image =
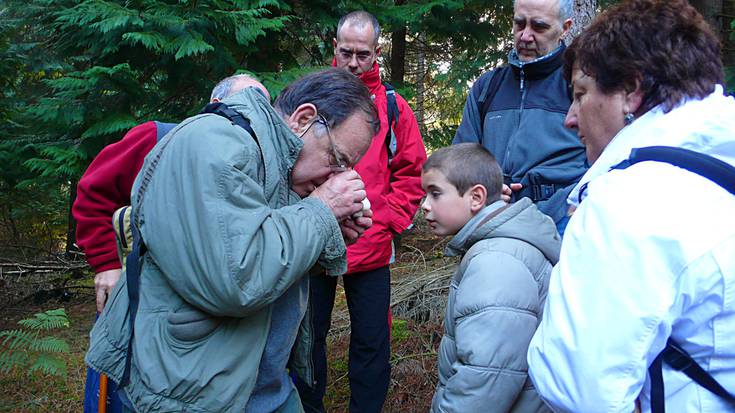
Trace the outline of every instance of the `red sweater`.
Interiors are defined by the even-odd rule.
[[[96,273],[121,267],[117,252],[112,220],[113,212],[122,206],[130,205],[131,190],[136,176],[141,168],[145,157],[156,144],[156,123],[147,122],[133,128],[119,141],[104,148],[91,163],[79,182],[77,190],[77,196],[72,208],[73,215],[77,222],[76,236],[79,247],[85,252],[88,263]]]
[[[392,242],[394,233],[401,233],[411,225],[415,213],[424,194],[421,185],[421,170],[426,158],[426,151],[413,112],[404,99],[396,93],[397,103],[400,115],[394,131],[396,135],[397,149],[389,167],[385,138],[388,131],[387,104],[385,89],[380,79],[379,67],[376,62],[372,69],[359,76],[374,97],[374,102],[379,113],[381,127],[379,132],[373,137],[371,145],[364,156],[355,167],[364,182],[373,213],[373,224],[356,243],[348,247],[348,273],[372,270],[388,264],[392,255]]]

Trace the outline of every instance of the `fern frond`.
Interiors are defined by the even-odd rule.
[[[68,316],[63,308],[52,310],[48,310],[42,313],[36,313],[33,318],[24,319],[19,321],[18,323],[23,326],[35,330],[48,330],[62,328],[66,328],[70,326]],[[50,155],[53,151],[51,152],[46,152],[45,155]],[[45,150],[51,150],[51,147],[50,147]]]
[[[38,331],[18,330],[12,330],[6,333],[8,333],[5,337],[2,344],[10,350],[15,350],[19,348],[27,348],[38,336]]]
[[[43,337],[36,340],[29,345],[28,349],[35,352],[48,353],[67,353],[69,350],[69,346],[65,341],[58,338],[51,336]]]
[[[31,374],[36,371],[40,371],[46,374],[48,374],[66,377],[67,373],[67,367],[65,362],[61,358],[48,354],[41,354],[33,363],[28,370],[28,374]]]
[[[0,351],[0,373],[7,373],[16,368],[25,368],[30,362],[30,358],[26,351],[14,351],[12,352]]]

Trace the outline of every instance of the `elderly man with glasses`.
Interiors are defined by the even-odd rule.
[[[347,270],[346,246],[372,224],[369,213],[353,219],[353,214],[362,210],[366,186],[352,167],[363,157],[377,128],[377,115],[366,88],[353,76],[336,68],[306,76],[285,88],[272,108],[264,96],[250,87],[222,101],[238,115],[249,121],[249,129],[216,114],[205,114],[186,119],[153,148],[136,180],[132,198],[134,228],[140,235],[140,259],[129,255],[126,274],[113,290],[110,299],[92,332],[86,363],[122,385],[121,395],[128,411],[302,412],[299,397],[285,367],[306,309],[309,279],[304,276],[317,263],[334,275]],[[140,270],[140,278],[131,281],[131,268]],[[307,363],[297,357],[291,361],[298,367]]]

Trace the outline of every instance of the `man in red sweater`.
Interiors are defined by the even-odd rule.
[[[147,154],[156,145],[159,128],[170,128],[175,125],[150,121],[134,127],[119,141],[104,148],[92,162],[78,183],[77,196],[72,208],[73,215],[77,222],[76,236],[78,245],[85,253],[87,261],[95,273],[95,287],[97,311],[101,312],[109,294],[121,275],[121,264],[118,256],[112,218],[114,211],[130,203],[131,188]],[[213,89],[210,102],[216,102],[247,87],[254,87],[260,90],[270,99],[268,92],[262,84],[248,75],[235,75],[222,80]]]
[[[388,122],[386,89],[381,82],[377,58],[380,53],[379,38],[379,26],[376,18],[367,12],[357,11],[344,16],[340,19],[334,44],[334,66],[348,70],[360,78],[369,89],[379,114],[381,126],[366,154],[355,167],[365,183],[367,194],[373,213],[373,224],[355,244],[348,246],[348,272],[343,278],[351,325],[348,372],[351,392],[350,412],[380,412],[385,399],[390,381],[390,329],[389,325],[390,281],[389,265],[393,259],[393,236],[403,232],[410,226],[423,194],[421,187],[421,168],[427,156],[413,111],[401,96],[395,94],[399,115],[394,128],[396,149],[390,159],[385,136],[392,132]],[[311,318],[310,322],[314,329],[314,346],[311,350],[314,370],[313,387],[297,379],[297,386],[306,412],[324,412],[322,400],[326,386],[326,338],[331,321],[337,278],[326,274],[319,274],[310,278]]]

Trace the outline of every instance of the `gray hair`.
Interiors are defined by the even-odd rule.
[[[254,77],[247,74],[238,74],[236,75],[230,76],[220,81],[213,89],[211,95],[210,100],[218,99],[221,100],[230,96],[240,90],[233,90],[233,86],[240,81],[244,80],[248,80],[259,81]]]
[[[573,8],[574,4],[573,0],[558,0],[559,12],[559,17],[562,24],[566,20],[572,18],[573,14]],[[514,0],[513,4],[515,7],[516,0]]]
[[[374,43],[377,47],[379,41],[380,33],[380,29],[378,21],[376,17],[370,13],[365,11],[355,11],[341,17],[338,23],[336,37],[339,42],[339,34],[344,24],[348,23],[363,27],[367,24],[371,24],[374,31]]]
[[[357,111],[365,113],[374,135],[378,133],[380,125],[378,115],[367,88],[359,78],[344,70],[333,68],[312,73],[297,80],[286,87],[280,94],[274,104],[274,108],[283,116],[289,116],[302,104],[311,103],[324,118],[331,128],[335,128]]]

